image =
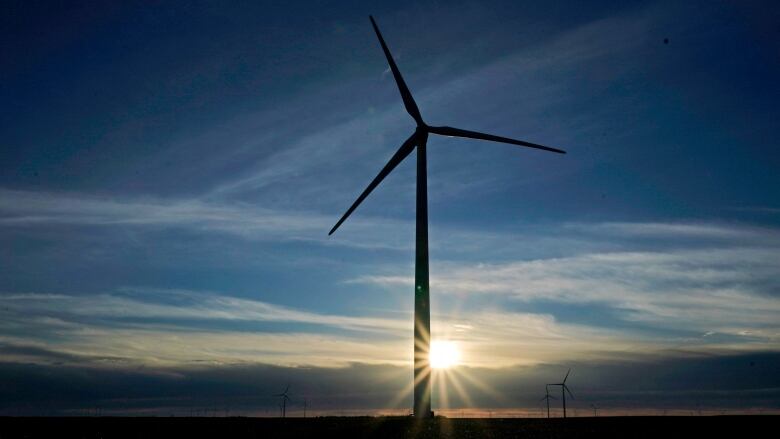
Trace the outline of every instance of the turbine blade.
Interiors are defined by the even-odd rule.
[[[417,137],[416,131],[405,141],[375,178],[371,182],[341,218],[333,227],[327,235],[332,235],[337,229],[372,191],[389,173],[413,151]]]
[[[423,125],[422,117],[418,108],[389,50],[373,17],[370,16],[371,23],[379,40],[397,85],[405,106],[406,110],[414,119],[418,125]]]
[[[562,387],[564,388],[566,392],[568,392],[571,398],[574,399],[574,397],[570,390],[569,390],[568,386],[563,385],[565,386]]]
[[[567,373],[563,381],[563,383],[564,385],[566,381],[571,371],[571,370],[570,368],[567,372]]]
[[[438,127],[428,127],[429,132],[441,135],[449,136],[470,138],[511,144],[549,151],[562,154],[566,153],[565,151],[558,149],[524,141],[487,134],[483,133],[444,126]]]

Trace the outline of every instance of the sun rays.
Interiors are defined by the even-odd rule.
[[[432,383],[430,396],[435,410],[467,409],[476,407],[469,390],[489,395],[497,401],[502,401],[506,398],[499,392],[474,376],[467,364],[468,360],[466,353],[462,349],[460,340],[452,338],[448,334],[441,338],[433,338],[430,350],[425,361],[426,365],[422,374],[415,378],[421,380],[430,377]],[[391,400],[388,407],[396,407],[403,404],[404,400],[411,396],[415,382],[403,387]]]

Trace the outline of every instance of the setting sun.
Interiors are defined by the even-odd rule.
[[[448,368],[458,364],[460,360],[460,352],[455,342],[447,341],[433,341],[431,345],[430,357],[429,358],[431,368],[440,369]]]

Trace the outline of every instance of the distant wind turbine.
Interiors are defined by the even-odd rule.
[[[594,404],[591,404],[591,408],[593,408],[594,413],[594,417],[597,417],[598,415],[598,406]]]
[[[429,133],[453,137],[461,137],[505,143],[564,154],[562,150],[520,140],[444,126],[429,126],[424,122],[419,109],[396,64],[384,40],[374,19],[369,17],[396,82],[406,110],[416,123],[416,129],[394,154],[387,163],[330,231],[329,235],[333,234],[361,203],[380,183],[389,174],[417,147],[416,203],[416,250],[415,273],[414,348],[414,416],[420,418],[432,417],[430,397],[431,393],[430,371],[428,355],[430,351],[430,319],[428,241],[427,188],[427,168],[426,151],[427,141]]]
[[[546,401],[547,411],[547,418],[550,418],[550,399],[557,399],[549,394],[549,385],[545,385],[545,397],[544,397],[539,401]]]
[[[574,398],[567,385],[566,386],[566,381],[570,373],[571,369],[569,369],[564,379],[561,383],[556,383],[548,384],[548,386],[561,386],[562,398],[563,413],[563,417],[566,418],[566,392],[568,392],[572,399]]]
[[[286,405],[287,403],[290,399],[288,395],[288,392],[290,385],[288,384],[284,391],[284,392],[277,394],[271,396],[279,397],[281,398],[280,407],[281,413],[283,418],[287,417],[286,416]]]

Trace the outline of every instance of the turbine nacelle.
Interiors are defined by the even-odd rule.
[[[452,137],[459,137],[498,142],[511,144],[558,153],[565,154],[563,150],[529,142],[483,133],[445,126],[430,126],[425,123],[418,107],[391,54],[384,40],[374,19],[370,15],[370,20],[387,60],[403,101],[406,110],[416,123],[415,131],[402,145],[376,177],[330,231],[328,235],[331,235],[383,179],[418,146],[425,145],[429,133]]]
[[[549,386],[560,386],[561,388],[562,399],[563,409],[563,413],[564,419],[566,416],[566,393],[568,393],[573,400],[574,396],[566,384],[566,382],[571,371],[571,369],[569,369],[566,374],[562,382],[558,383],[554,383],[546,384],[546,389],[549,393]]]

